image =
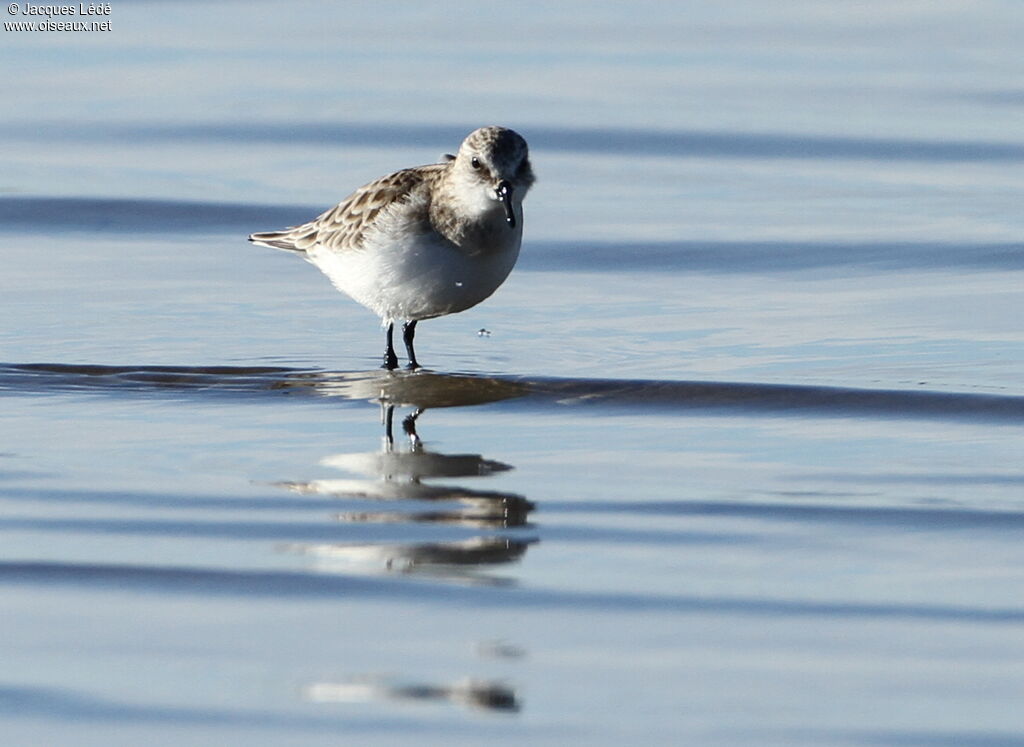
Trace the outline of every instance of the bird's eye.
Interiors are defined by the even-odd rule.
[[[474,169],[479,170],[481,167],[481,163],[478,157],[474,156],[471,160],[471,164]]]

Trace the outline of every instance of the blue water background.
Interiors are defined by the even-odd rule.
[[[551,4],[121,2],[112,3],[110,32],[1,32],[4,110],[0,118],[0,390],[5,420],[0,442],[1,732],[10,744],[620,743],[1004,745],[1024,742],[1024,495],[1024,212],[1024,15],[1016,3]],[[375,371],[383,338],[376,320],[297,258],[247,244],[246,234],[306,220],[383,172],[435,160],[477,125],[513,126],[528,139],[539,181],[527,199],[524,253],[508,284],[478,309],[421,324],[417,352],[434,374],[388,377]],[[419,448],[404,436],[401,421],[419,406]],[[392,448],[385,443],[381,404],[395,406]]]

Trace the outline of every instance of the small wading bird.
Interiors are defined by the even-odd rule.
[[[402,321],[409,369],[419,368],[413,344],[417,321],[464,311],[489,297],[505,280],[517,260],[521,244],[523,220],[522,201],[534,180],[526,141],[513,130],[494,126],[477,129],[466,137],[455,156],[447,155],[443,162],[401,170],[362,186],[335,207],[307,223],[278,231],[251,234],[249,240],[260,245],[296,252],[320,269],[338,289],[380,316],[386,329],[385,369],[393,370],[399,365],[393,344],[394,322]]]

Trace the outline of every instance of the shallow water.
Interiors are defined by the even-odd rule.
[[[338,5],[116,3],[105,35],[3,32],[11,108],[0,122],[8,149],[0,175],[0,275],[1,529],[0,732],[10,744],[626,743],[1007,745],[1024,741],[1024,568],[1022,175],[1020,17],[1014,4],[633,6],[629,12],[572,4],[469,8],[452,24],[450,10],[393,6],[385,17]],[[540,181],[528,199],[523,257],[507,285],[478,309],[422,324],[416,341],[427,372],[378,371],[382,334],[374,319],[296,258],[247,244],[245,234],[305,220],[383,171],[431,160],[489,121],[517,127],[530,141]]]

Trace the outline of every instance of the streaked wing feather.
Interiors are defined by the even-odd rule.
[[[250,236],[250,240],[276,248],[304,252],[317,245],[339,251],[358,249],[366,233],[380,216],[384,208],[403,200],[424,182],[433,181],[449,168],[451,164],[432,164],[394,172],[360,187],[339,204],[331,208],[310,222],[278,231],[257,233]]]
[[[359,247],[366,232],[378,218],[384,208],[403,199],[438,170],[434,165],[403,170],[378,179],[358,189],[338,205],[317,218],[310,225],[315,227],[315,233],[305,240],[335,250],[345,250]]]

